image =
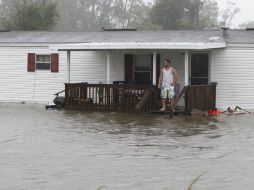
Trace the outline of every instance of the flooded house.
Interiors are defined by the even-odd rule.
[[[178,105],[190,110],[194,108],[204,110],[216,107],[224,109],[230,106],[239,106],[249,109],[254,109],[254,31],[250,29],[244,30],[233,30],[229,29],[215,30],[171,31],[156,31],[116,30],[105,29],[99,32],[58,32],[36,31],[0,31],[0,101],[9,102],[29,102],[46,103],[53,98],[55,93],[65,89],[66,108],[93,109],[102,109],[110,111],[125,110],[131,111],[135,108],[150,110],[159,101],[157,87],[159,74],[165,59],[169,58],[180,75]]]

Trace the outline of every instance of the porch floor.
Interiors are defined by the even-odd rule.
[[[186,113],[185,112],[185,108],[181,106],[177,106],[175,110],[174,115],[185,115]],[[168,112],[162,111],[161,111],[158,109],[152,109],[154,110],[150,110],[151,115],[152,114],[163,115],[168,114]]]

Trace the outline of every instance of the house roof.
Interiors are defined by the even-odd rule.
[[[227,43],[245,44],[254,44],[254,29],[248,29],[250,30],[246,29],[248,30],[227,30],[226,35],[227,33],[226,41],[227,39]]]
[[[195,43],[202,42],[202,43],[209,42],[224,42],[224,38],[221,31],[217,30],[205,31],[198,30],[196,31],[112,31],[90,32],[57,32],[35,31],[36,32],[28,31],[20,31],[0,32],[0,43],[104,43],[136,42],[152,42],[168,42],[172,43],[183,42]]]
[[[71,49],[146,49],[200,49],[221,48],[226,47],[226,43],[250,44],[250,43],[254,44],[254,30],[226,30],[226,36],[224,36],[222,30],[172,30],[170,31],[111,31],[89,32],[60,32],[38,31],[4,31],[0,32],[0,44],[51,44],[55,48],[64,50]]]
[[[187,30],[155,31],[112,31],[90,32],[59,32],[37,31],[12,31],[2,30],[0,33],[0,43],[81,43],[104,42],[211,42],[211,38],[218,37],[217,42],[223,42],[225,39],[221,30]],[[227,32],[227,42],[236,43],[254,43],[254,30],[233,30],[229,29]]]

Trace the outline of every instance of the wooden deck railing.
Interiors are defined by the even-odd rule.
[[[70,84],[65,84],[65,108],[68,109],[82,110],[87,111],[110,112],[149,112],[149,111],[159,109],[160,105],[160,101],[158,95],[158,91],[155,86],[149,85],[137,85],[115,84],[99,84],[77,83]],[[206,111],[212,109],[216,107],[216,84],[210,84],[206,85],[190,86],[185,86],[179,96],[175,99],[175,107],[183,96],[185,100],[185,113],[190,114],[193,109],[198,109],[202,111]]]
[[[189,114],[191,113],[193,109],[197,109],[202,111],[206,111],[210,109],[212,109],[216,107],[216,88],[217,84],[215,83],[210,83],[212,84],[204,85],[188,86],[185,93],[185,111],[188,115]]]
[[[155,91],[153,89],[156,87],[149,85],[136,85],[114,84],[97,84],[79,83],[74,84],[65,84],[65,109],[74,109],[88,111],[113,112],[123,112],[144,111],[148,112],[153,106],[153,96]]]

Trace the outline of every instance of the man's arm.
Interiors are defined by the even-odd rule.
[[[163,77],[163,73],[161,68],[158,84],[158,87],[160,90],[161,86],[161,82]]]
[[[173,69],[173,73],[174,77],[173,85],[177,84],[176,83],[180,78],[176,70],[177,69]]]

